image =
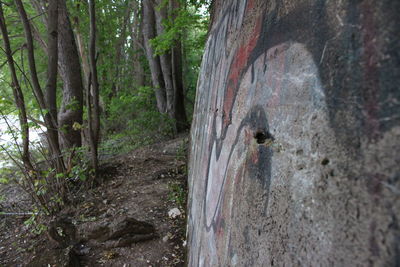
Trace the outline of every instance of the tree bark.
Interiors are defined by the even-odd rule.
[[[174,85],[174,115],[176,131],[179,133],[187,130],[189,126],[187,119],[185,105],[184,85],[182,72],[183,68],[182,59],[182,47],[181,36],[179,36],[174,45],[172,49],[172,74]],[[174,12],[180,8],[179,2],[176,0],[170,0],[170,9],[172,12],[172,17],[176,18],[176,13]]]
[[[81,31],[79,18],[78,17],[74,17],[74,30],[76,38],[78,51],[80,56],[82,66],[83,74],[83,78],[84,86],[88,84],[87,78],[89,77],[90,69],[87,55],[87,51],[85,51],[85,47]],[[86,91],[89,88],[85,88]]]
[[[162,0],[143,0],[143,33],[146,49],[146,53],[149,63],[152,76],[153,87],[155,87],[158,107],[160,112],[168,114],[174,121],[174,126],[175,134],[187,130],[188,126],[184,102],[184,91],[182,69],[182,59],[181,42],[179,36],[174,42],[173,47],[163,54],[158,56],[154,55],[154,51],[150,44],[150,40],[160,35],[165,34],[164,21],[170,18],[175,19],[177,11],[180,7],[178,2],[174,0],[170,0],[168,5],[164,5]],[[162,102],[162,109],[159,108]]]
[[[58,115],[60,132],[60,140],[63,148],[79,147],[82,143],[81,138],[80,129],[72,127],[76,123],[82,126],[83,103],[83,87],[80,61],[74,36],[69,18],[65,0],[59,2],[59,9],[58,24],[60,37],[58,40],[59,60],[60,74],[64,83],[63,86],[63,101]]]
[[[90,31],[89,56],[90,71],[92,90],[92,99],[93,109],[92,116],[90,119],[90,134],[91,138],[90,138],[92,158],[92,166],[95,172],[95,178],[98,179],[97,173],[98,169],[98,165],[97,152],[99,137],[100,129],[100,121],[99,98],[99,89],[97,73],[96,62],[96,27],[95,4],[94,0],[89,0]],[[89,102],[88,109],[91,109],[90,100],[90,94],[88,94]]]
[[[54,124],[57,125],[57,81],[58,59],[58,50],[57,46],[58,38],[58,4],[59,0],[50,0],[48,7],[48,25],[47,23],[48,33],[47,51],[48,59],[48,68],[46,88],[45,95],[45,100],[48,107],[48,111]],[[58,131],[56,127],[52,129],[48,129],[48,133],[51,139],[58,140]]]
[[[148,60],[151,73],[152,82],[154,89],[156,97],[158,111],[164,114],[167,110],[167,101],[166,96],[165,85],[159,57],[154,55],[154,50],[150,44],[150,40],[156,37],[156,23],[154,7],[153,1],[149,0],[143,0],[143,9],[142,13],[143,25],[143,34],[147,60]]]
[[[185,131],[189,128],[189,124],[188,124],[185,106],[185,100],[183,79],[182,70],[182,59],[181,40],[176,41],[176,46],[172,50],[173,79],[174,83],[174,118],[176,122],[175,128],[178,133]]]
[[[134,21],[131,26],[131,44],[134,53],[133,58],[133,62],[134,66],[133,71],[134,82],[137,87],[146,86],[146,77],[144,69],[142,65],[142,57],[145,56],[144,40],[143,35],[143,24],[140,12],[141,8],[136,1],[136,6],[134,7],[135,13]]]
[[[161,68],[165,86],[166,98],[167,105],[166,110],[167,114],[172,118],[174,118],[174,92],[172,72],[172,59],[170,51],[159,55]],[[156,20],[156,26],[157,36],[164,34],[165,30],[163,25],[163,21],[168,20],[169,10],[168,6],[161,8],[155,8]],[[159,6],[162,5],[163,0],[157,0],[155,5]]]
[[[58,66],[60,75],[63,82],[63,91],[62,104],[58,113],[59,131],[59,138],[62,148],[71,148],[75,146],[81,146],[81,137],[80,130],[73,127],[74,123],[82,124],[83,104],[83,87],[80,60],[66,5],[65,0],[59,2],[58,29]],[[32,5],[41,16],[43,23],[48,24],[49,17],[46,12],[46,3],[42,0],[31,0]],[[35,39],[39,40],[42,47],[46,47],[46,43],[41,38],[38,32],[34,30]],[[85,58],[82,56],[82,62],[84,68],[85,66]]]

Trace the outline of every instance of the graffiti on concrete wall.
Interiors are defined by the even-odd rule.
[[[189,187],[189,266],[268,266],[277,262],[291,264],[302,262],[329,264],[337,261],[362,264],[380,257],[393,248],[381,253],[376,240],[377,225],[385,216],[361,220],[373,210],[349,219],[345,217],[347,213],[357,212],[371,203],[371,186],[379,187],[386,182],[387,191],[378,191],[381,198],[388,194],[387,203],[395,198],[395,181],[383,181],[392,174],[357,172],[367,162],[373,161],[370,156],[400,133],[391,119],[384,120],[390,113],[379,111],[381,102],[393,97],[392,89],[377,91],[378,84],[384,80],[379,72],[374,30],[373,14],[367,4],[349,4],[342,9],[348,12],[342,17],[337,13],[331,14],[331,7],[320,1],[311,6],[303,5],[302,1],[287,10],[281,2],[250,1],[223,1],[210,34],[199,80],[193,127]],[[360,249],[360,255],[345,254],[346,246],[355,246],[367,240],[370,244]],[[348,176],[365,176],[373,176],[361,184],[359,178],[352,180]],[[355,235],[359,240],[349,241],[344,235]],[[368,193],[357,192],[357,187],[370,189]],[[360,233],[360,226],[373,230]],[[354,162],[353,171],[345,164]],[[390,238],[396,243],[397,231]],[[346,57],[340,58],[346,45]],[[333,27],[330,20],[339,21]],[[374,177],[380,177],[378,186]],[[382,227],[388,227],[388,221]]]

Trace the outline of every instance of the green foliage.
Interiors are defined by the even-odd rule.
[[[111,152],[119,151],[123,148],[130,149],[140,146],[145,145],[172,135],[173,134],[172,121],[166,114],[160,114],[156,108],[154,91],[149,87],[141,87],[130,93],[126,92],[122,92],[111,100],[107,110],[107,117],[105,125],[107,125],[108,139],[102,147],[102,151],[116,150]]]
[[[186,203],[186,192],[185,188],[183,184],[178,182],[172,182],[168,184],[169,189],[168,200],[169,200],[177,204],[179,207],[184,208],[184,207]]]
[[[47,227],[43,224],[38,222],[38,209],[34,209],[33,213],[29,219],[24,222],[24,225],[28,227],[33,234],[39,235],[46,231],[47,229]]]
[[[79,109],[80,107],[79,101],[76,99],[72,99],[65,107],[65,109],[75,111]]]
[[[208,16],[203,14],[199,13],[199,7],[195,5],[190,5],[187,7],[178,9],[173,11],[174,15],[163,21],[164,33],[157,36],[151,42],[157,56],[158,55],[163,54],[169,50],[174,46],[176,41],[181,40],[188,49],[193,50],[203,49],[207,33],[207,29],[209,20]],[[164,8],[163,6],[158,8]]]
[[[198,1],[192,0],[186,1],[180,0],[181,8],[174,10],[172,16],[163,21],[164,33],[157,36],[151,42],[156,55],[164,54],[168,51],[175,45],[177,41],[181,41],[183,56],[183,63],[184,83],[186,99],[186,110],[190,122],[193,110],[198,76],[204,48],[208,32],[209,18],[209,14],[208,9],[210,5],[209,1],[204,0]],[[169,0],[165,0],[158,8],[166,8]]]
[[[70,170],[67,174],[66,178],[69,182],[76,183],[80,183],[85,182],[88,178],[91,170],[90,167],[89,161],[89,157],[87,157],[88,151],[83,147],[81,148],[77,148],[71,163],[72,164]]]

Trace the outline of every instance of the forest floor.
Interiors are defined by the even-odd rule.
[[[78,192],[75,203],[62,211],[59,217],[68,218],[76,230],[77,242],[72,246],[62,248],[47,234],[35,235],[31,228],[23,223],[30,217],[18,216],[0,216],[0,266],[139,266],[184,266],[186,246],[185,238],[186,218],[185,212],[187,180],[186,163],[187,135],[176,139],[144,147],[131,152],[104,160],[101,166],[101,175],[104,180],[102,185],[89,190]],[[4,211],[23,206],[29,206],[29,202],[18,188],[12,185],[1,185],[0,194],[5,197],[0,206]],[[174,218],[168,213],[176,207],[182,212]]]

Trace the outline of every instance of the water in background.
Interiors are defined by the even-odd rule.
[[[17,116],[8,115],[4,118],[0,117],[0,168],[11,165],[11,160],[7,157],[4,151],[3,147],[9,150],[16,149],[15,143],[21,144],[21,140],[19,128],[19,121]],[[33,144],[40,142],[40,134],[44,132],[44,128],[32,129],[34,128],[30,127],[29,141]],[[14,135],[10,132],[9,126],[13,129]]]

